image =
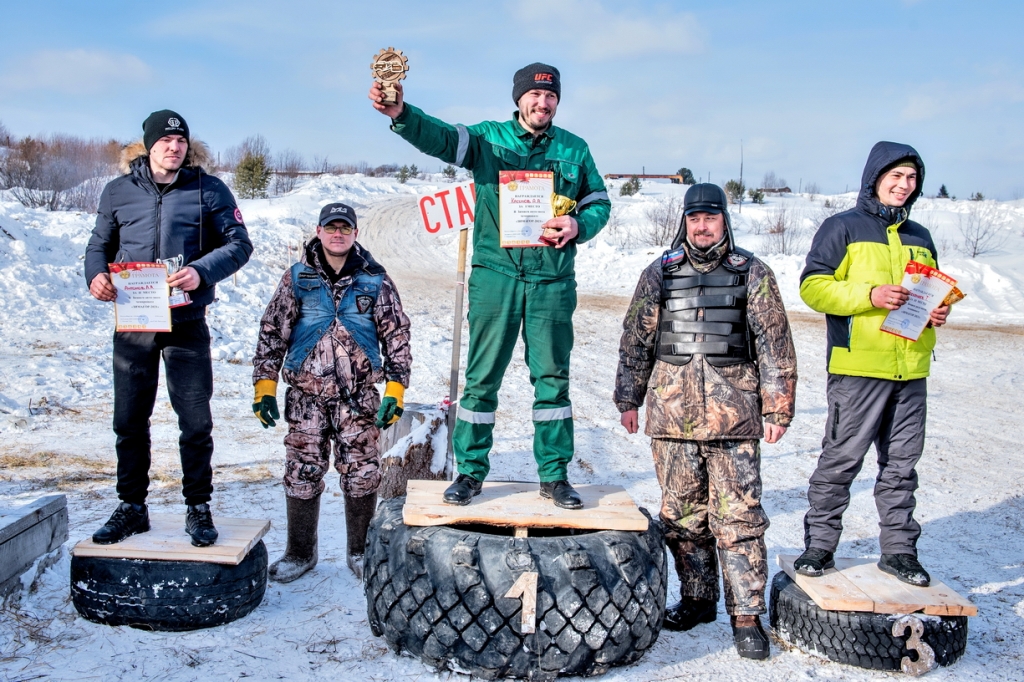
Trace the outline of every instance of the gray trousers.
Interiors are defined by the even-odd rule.
[[[830,374],[827,379],[828,419],[820,457],[816,469],[809,479],[808,500],[810,508],[804,519],[805,547],[836,551],[842,531],[842,516],[850,501],[850,486],[862,468],[865,456],[872,443],[876,446],[879,469],[874,489],[880,529],[879,543],[882,554],[917,554],[916,545],[922,527],[912,518],[916,503],[914,492],[919,485],[915,467],[922,454],[925,435],[927,390],[925,378],[909,381],[897,381]]]

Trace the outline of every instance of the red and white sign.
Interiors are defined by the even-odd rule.
[[[456,228],[460,230],[468,229],[473,222],[475,213],[475,185],[472,181],[455,185],[432,194],[421,197],[419,201],[419,207],[425,229],[429,234],[440,234]]]

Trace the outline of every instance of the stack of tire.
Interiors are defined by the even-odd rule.
[[[406,526],[402,520],[403,496],[384,502],[378,509],[368,533],[364,574],[369,622],[374,635],[383,636],[393,651],[418,657],[437,670],[455,668],[485,679],[505,678],[552,679],[559,674],[594,675],[636,661],[655,643],[664,617],[667,580],[663,535],[659,521],[651,519],[646,532],[557,530],[542,537],[514,538],[498,529]],[[504,597],[520,574],[538,572],[535,633],[523,633],[521,622],[522,599]]]
[[[804,651],[817,654],[837,662],[875,670],[900,670],[904,656],[913,662],[918,660],[918,652],[910,650],[907,634],[895,635],[892,630],[898,616],[865,612],[823,610],[785,573],[780,571],[773,580],[770,598],[770,622],[778,637]],[[967,639],[967,616],[948,616],[940,617],[919,615],[924,630],[920,639],[933,650],[935,663],[941,666],[951,665],[965,653]]]

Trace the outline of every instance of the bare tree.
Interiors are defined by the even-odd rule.
[[[785,208],[778,208],[768,212],[765,217],[754,223],[760,223],[754,227],[755,234],[763,235],[762,241],[763,253],[770,255],[774,254],[791,255],[799,253],[803,248],[806,235],[806,231],[801,224],[800,220]]]
[[[762,189],[773,190],[781,189],[787,186],[786,180],[776,175],[774,171],[769,171],[765,173],[762,182]]]
[[[805,192],[809,195],[809,199],[813,201],[820,192],[819,186],[816,182],[812,181],[807,183],[805,187]]]
[[[665,200],[661,200],[646,209],[645,214],[647,221],[640,237],[644,244],[655,246],[668,246],[677,234],[682,218],[683,203],[677,197],[673,196]]]
[[[839,213],[847,210],[853,207],[853,203],[845,199],[837,197],[829,197],[824,200],[823,205],[819,208],[811,218],[811,222],[819,226],[827,219]]]
[[[961,250],[972,259],[1000,249],[1006,243],[1007,235],[999,221],[995,219],[994,212],[979,202],[968,205],[966,212],[958,215],[958,230],[961,236]]]
[[[25,206],[53,210],[74,209],[95,211],[106,178],[114,174],[121,145],[115,141],[87,140],[69,135],[56,134],[45,138],[26,138],[11,141],[0,156],[0,186],[9,188],[13,196]]]
[[[273,189],[274,195],[280,195],[293,191],[296,187],[300,172],[304,170],[305,162],[301,154],[293,150],[288,149],[278,153],[274,165],[275,176]]]

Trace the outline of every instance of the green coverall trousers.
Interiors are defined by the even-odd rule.
[[[459,404],[453,442],[458,472],[483,481],[489,472],[489,452],[493,444],[493,431],[500,387],[521,329],[525,348],[525,357],[535,394],[533,406],[534,450],[540,482],[567,480],[567,466],[574,453],[574,434],[569,389],[570,354],[573,344],[572,316],[576,306],[576,283],[571,278],[544,283],[530,283],[481,267],[474,267],[468,283],[468,315],[470,335],[464,392]]]

